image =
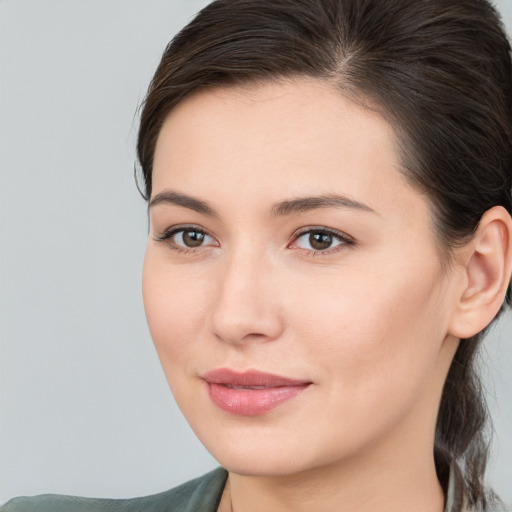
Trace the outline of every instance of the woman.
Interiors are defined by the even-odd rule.
[[[511,139],[512,90],[510,48],[494,9],[484,0],[219,0],[206,7],[169,45],[155,74],[142,110],[138,150],[150,215],[150,232],[144,270],[144,300],[149,325],[166,377],[185,416],[204,445],[224,468],[160,495],[130,500],[91,500],[54,496],[13,500],[3,510],[164,510],[257,512],[263,510],[381,511],[506,510],[483,484],[487,453],[485,406],[472,363],[483,334],[502,309],[512,268]]]

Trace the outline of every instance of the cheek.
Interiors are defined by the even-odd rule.
[[[434,370],[443,339],[442,330],[436,323],[439,319],[439,305],[435,297],[435,275],[431,274],[420,281],[414,279],[412,273],[392,275],[388,273],[386,280],[376,281],[376,277],[366,273],[365,279],[346,276],[341,279],[330,279],[327,287],[309,286],[310,292],[292,306],[294,323],[296,330],[294,339],[301,345],[301,358],[310,361],[318,375],[319,388],[324,392],[324,399],[315,414],[322,418],[328,410],[329,421],[316,426],[319,435],[336,439],[340,450],[349,450],[369,440],[381,438],[404,418],[415,416],[435,388]]]
[[[198,333],[204,323],[203,315],[205,291],[201,285],[204,281],[189,275],[181,269],[169,264],[162,256],[148,248],[144,262],[143,277],[143,297],[146,316],[151,335],[165,372],[168,372],[170,365],[178,366],[183,365],[193,350],[199,338]]]
[[[324,282],[309,283],[301,282],[299,287],[309,291],[288,306],[298,339],[303,340],[305,357],[311,361],[320,360],[330,381],[341,385],[352,393],[365,394],[372,390],[375,396],[381,395],[380,388],[389,391],[412,388],[404,383],[417,383],[426,378],[429,370],[434,364],[444,337],[442,327],[443,323],[439,297],[439,277],[435,268],[430,269],[427,264],[420,279],[414,268],[396,270],[381,268],[379,273],[369,270],[363,274],[353,275],[347,272],[332,276]],[[300,296],[297,292],[290,296]]]

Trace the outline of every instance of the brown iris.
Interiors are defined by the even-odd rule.
[[[328,249],[332,245],[333,241],[333,236],[328,233],[316,232],[312,232],[309,236],[309,242],[312,248],[318,250],[323,250]]]
[[[183,243],[188,247],[196,247],[200,246],[204,242],[205,234],[200,232],[191,230],[192,231],[188,231],[184,230],[182,237]]]

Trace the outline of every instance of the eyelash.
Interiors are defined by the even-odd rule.
[[[341,250],[345,247],[355,245],[355,240],[350,236],[338,231],[323,227],[309,227],[304,229],[293,235],[292,241],[288,246],[294,244],[306,235],[316,234],[327,235],[340,242],[337,246],[323,250],[310,250],[303,248],[307,256],[315,257],[319,256],[332,254]],[[196,248],[189,248],[172,243],[172,238],[179,233],[188,231],[200,234],[204,236],[214,238],[208,232],[201,228],[191,225],[172,227],[154,239],[158,242],[166,243],[171,249],[176,251],[180,254],[196,253],[206,247],[201,245]]]
[[[166,243],[171,249],[176,251],[180,254],[197,253],[198,250],[204,249],[204,246],[200,246],[196,248],[189,248],[175,244],[171,239],[178,233],[187,231],[201,234],[205,236],[210,236],[208,232],[196,226],[190,225],[183,225],[179,226],[176,226],[167,230],[162,234],[156,237],[155,240],[158,242]]]
[[[293,241],[288,245],[294,244],[306,235],[318,234],[330,236],[341,243],[333,247],[330,247],[324,250],[315,250],[301,249],[306,251],[306,255],[311,257],[326,256],[337,252],[349,246],[355,246],[355,240],[347,234],[331,229],[324,227],[316,227],[308,227],[301,230],[293,236]]]

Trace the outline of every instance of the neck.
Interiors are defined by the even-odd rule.
[[[318,509],[324,512],[376,512],[395,512],[400,509],[412,512],[442,512],[444,508],[444,494],[437,478],[432,452],[421,458],[398,453],[395,457],[387,458],[384,465],[381,460],[370,461],[358,456],[358,460],[346,461],[341,465],[324,467],[289,476],[262,477],[258,476],[244,476],[230,473],[223,502],[224,508],[218,509],[236,512],[310,512]],[[230,507],[224,507],[229,500]]]

